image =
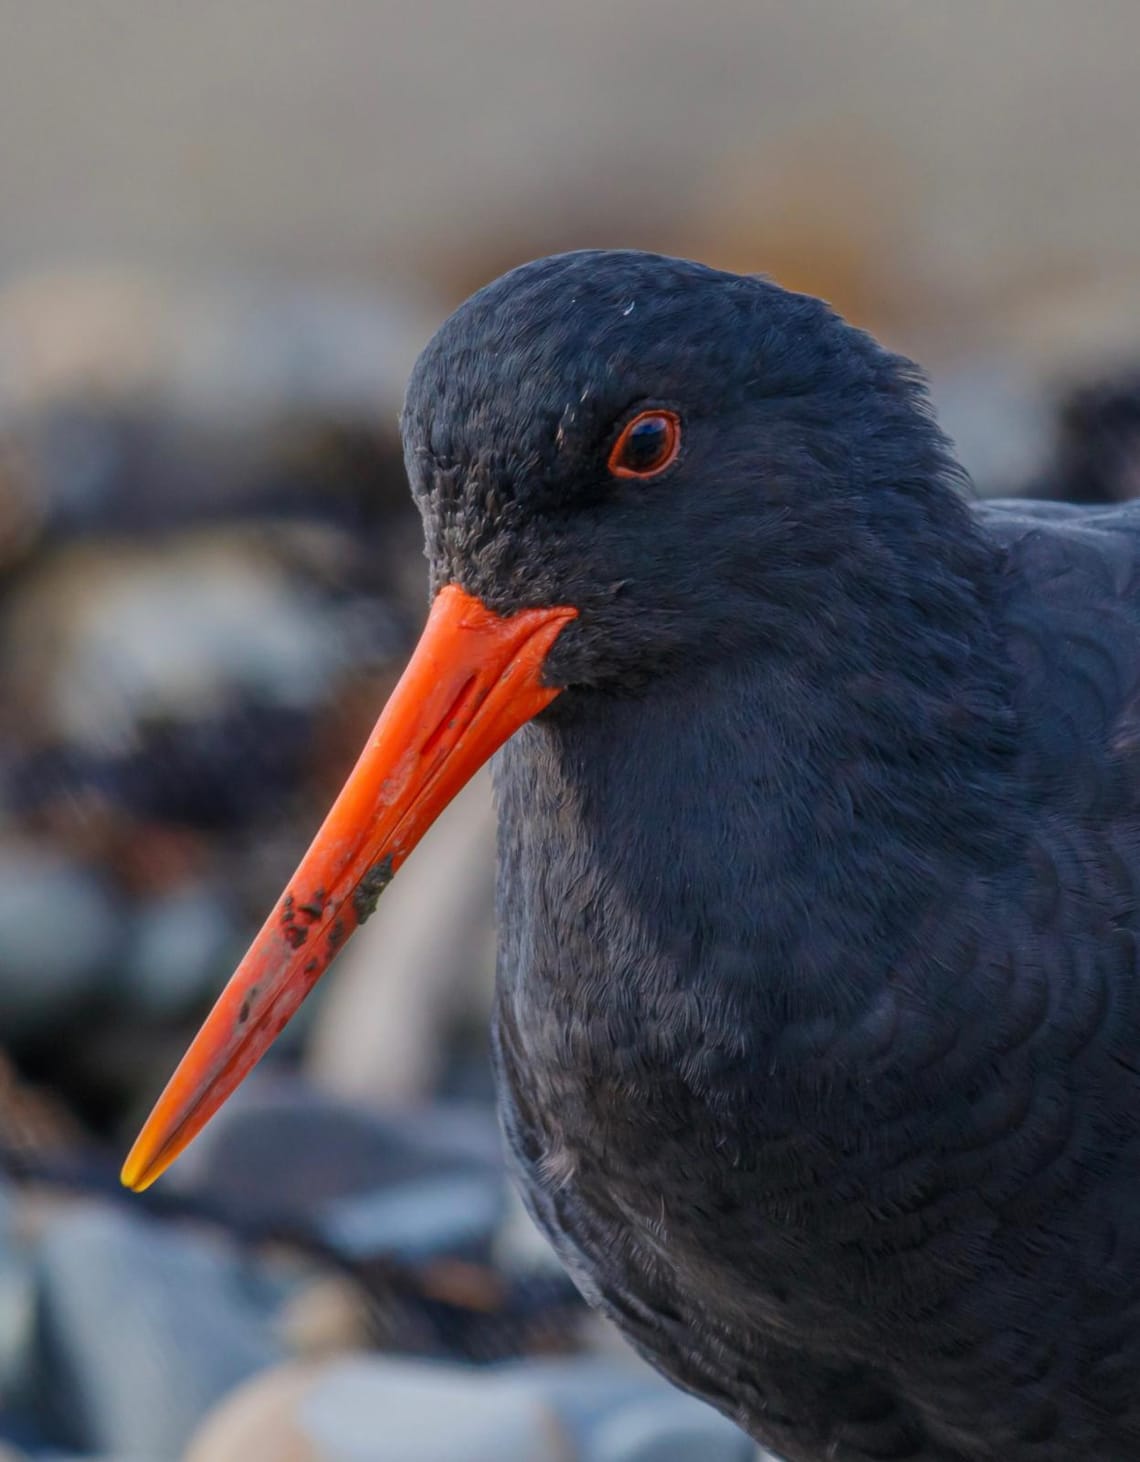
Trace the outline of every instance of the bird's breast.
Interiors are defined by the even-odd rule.
[[[854,850],[844,866],[827,843],[815,862],[803,830],[812,808],[799,782],[763,773],[762,756],[735,738],[731,722],[683,724],[646,711],[640,719],[570,728],[525,727],[504,750],[495,769],[499,822],[499,959],[495,1040],[504,1122],[523,1180],[552,1227],[598,1222],[724,1291],[726,1305],[747,1271],[752,1302],[792,1274],[806,1303],[861,1308],[872,1270],[848,1263],[853,1244],[872,1239],[885,1253],[924,1238],[928,1217],[922,1194],[936,1183],[937,1148],[919,1077],[959,1044],[944,1005],[911,997],[918,981],[895,977],[894,951],[916,943],[908,888],[893,871],[885,838],[882,878],[867,881]],[[927,880],[922,897],[937,904],[938,923],[921,936],[936,952],[953,933],[949,904]]]

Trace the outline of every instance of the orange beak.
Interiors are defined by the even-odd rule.
[[[219,999],[159,1099],[123,1166],[122,1183],[138,1192],[149,1186],[191,1141],[272,1044],[352,932],[368,917],[388,882],[444,807],[511,734],[561,693],[540,683],[541,668],[552,644],[577,609],[565,607],[527,610],[501,618],[452,584],[438,594],[416,650],[352,773],[286,890]]]

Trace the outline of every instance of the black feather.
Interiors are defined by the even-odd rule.
[[[572,602],[582,613],[553,646],[545,673],[566,691],[498,757],[501,954],[495,1038],[506,1132],[527,1200],[582,1288],[669,1377],[710,1400],[786,1459],[1045,1462],[1140,1458],[1140,1010],[1136,965],[1140,910],[1140,506],[1091,511],[1021,504],[972,507],[915,369],[811,299],[695,265],[631,253],[582,253],[530,264],[477,294],[440,330],[413,374],[404,420],[408,469],[424,518],[433,586],[455,580],[497,609]],[[648,401],[680,413],[684,440],[678,461],[651,483],[613,480],[606,451],[627,412]]]

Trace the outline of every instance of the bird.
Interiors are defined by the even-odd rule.
[[[424,524],[431,606],[421,641],[325,824],[156,1106],[124,1165],[123,1182],[143,1189],[173,1160],[267,1048],[447,800],[492,755],[498,822],[499,957],[492,1046],[509,1161],[528,1207],[582,1291],[669,1380],[712,1403],[785,1462],[1044,1462],[1140,1459],[1140,507],[977,500],[936,418],[922,371],[813,297],[686,260],[625,250],[583,250],[526,263],[476,292],[445,321],[412,368],[401,421],[408,478]]]

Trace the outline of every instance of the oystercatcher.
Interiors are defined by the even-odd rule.
[[[1140,1457],[1140,509],[972,503],[917,370],[812,298],[687,262],[632,252],[588,251],[532,262],[478,292],[445,323],[414,367],[403,419],[407,467],[425,531],[433,603],[420,646],[328,820],[156,1108],[125,1167],[125,1182],[142,1188],[170,1162],[266,1049],[447,799],[495,750],[500,842],[500,961],[494,1039],[505,1130],[526,1201],[586,1293],[668,1377],[711,1401],[786,1459],[1043,1462]]]

